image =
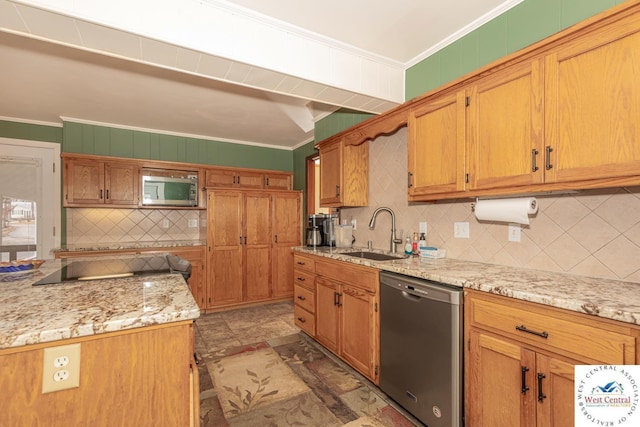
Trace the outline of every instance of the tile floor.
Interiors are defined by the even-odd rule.
[[[196,322],[196,352],[200,360],[199,368],[200,374],[201,427],[226,426],[230,425],[243,427],[242,425],[225,420],[218,400],[214,383],[209,371],[212,362],[234,351],[238,351],[238,347],[246,346],[250,349],[266,346],[275,347],[284,343],[303,340],[334,362],[337,369],[342,369],[357,380],[371,393],[380,398],[379,401],[384,403],[393,414],[393,418],[384,425],[403,426],[422,425],[386,397],[376,386],[349,367],[313,340],[304,335],[295,325],[293,319],[293,302],[281,302],[202,315]],[[353,405],[345,401],[343,405],[350,406],[356,416],[361,416]]]

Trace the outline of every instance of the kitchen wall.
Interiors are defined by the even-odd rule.
[[[375,230],[371,231],[367,226],[373,212],[377,207],[386,206],[395,210],[397,234],[418,232],[419,221],[428,221],[427,244],[446,249],[448,258],[458,259],[576,274],[640,282],[640,187],[591,190],[576,193],[538,196],[539,210],[528,226],[523,226],[520,242],[508,242],[508,223],[479,222],[472,213],[471,206],[472,198],[434,203],[407,203],[407,133],[404,127],[391,136],[379,137],[370,143],[369,206],[364,208],[344,208],[341,212],[342,219],[356,218],[357,228],[354,232],[357,246],[364,246],[371,239],[376,249],[388,250],[391,226],[390,216],[382,211],[377,218]],[[470,238],[462,239],[453,237],[453,222],[470,222]],[[403,243],[397,249],[402,251]]]
[[[201,210],[171,209],[128,209],[88,208],[67,209],[67,246],[77,248],[103,246],[114,244],[133,243],[147,243],[204,240],[206,236],[205,226],[206,216],[205,211]]]

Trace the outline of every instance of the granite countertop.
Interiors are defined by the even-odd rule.
[[[375,261],[344,255],[351,251],[359,251],[363,248],[344,249],[338,248],[316,248],[296,247],[295,251],[326,257],[356,264],[374,267],[378,269],[514,298],[633,324],[640,325],[640,283],[580,276],[568,274],[452,259],[431,259],[416,257],[403,258],[389,261]]]
[[[0,273],[0,349],[15,347],[58,340],[92,335],[198,318],[200,311],[181,274],[160,274],[122,278],[71,282],[60,284],[37,286],[31,284],[62,268],[62,260],[47,260],[39,269],[17,273]]]
[[[206,245],[206,240],[173,240],[169,241],[162,241],[140,242],[133,241],[131,242],[119,242],[95,244],[85,244],[67,245],[53,250],[53,253],[76,251],[94,251],[117,250],[137,249],[170,248],[178,247],[201,246]]]

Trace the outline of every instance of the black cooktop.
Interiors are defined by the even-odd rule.
[[[170,273],[182,273],[186,280],[191,267],[188,262],[178,257],[165,255],[161,256],[155,255],[153,256],[118,257],[103,259],[90,259],[62,260],[62,268],[34,283],[33,286],[56,284],[75,281],[92,280]]]

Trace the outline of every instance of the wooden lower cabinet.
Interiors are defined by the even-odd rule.
[[[199,396],[197,385],[197,368],[193,360],[194,349],[193,326],[192,320],[173,323],[13,348],[0,349],[0,386],[5,397],[0,405],[2,409],[2,425],[13,426],[45,426],[56,427],[79,426],[151,426],[156,427],[199,426],[198,414]],[[43,357],[44,349],[74,343],[80,343],[80,376],[79,387],[42,394]]]
[[[512,427],[519,426],[572,427],[574,423],[574,366],[593,364],[636,364],[637,330],[629,325],[527,302],[475,291],[467,291],[465,302],[465,335],[468,342],[466,358],[466,425],[482,427]]]
[[[292,268],[293,262],[292,247],[301,245],[301,193],[288,191],[259,191],[225,190],[214,189],[207,192],[207,264],[208,268],[206,309],[225,308],[259,302],[292,297],[294,292]]]
[[[294,275],[297,289],[304,287],[310,282],[315,282],[315,310],[313,314],[315,319],[315,334],[310,333],[296,314],[296,324],[312,336],[319,342],[365,376],[377,384],[379,380],[378,370],[379,364],[379,282],[377,269],[355,265],[322,257],[296,254],[294,256]],[[296,307],[302,310],[305,302],[296,300]],[[302,290],[299,296],[306,298]]]

